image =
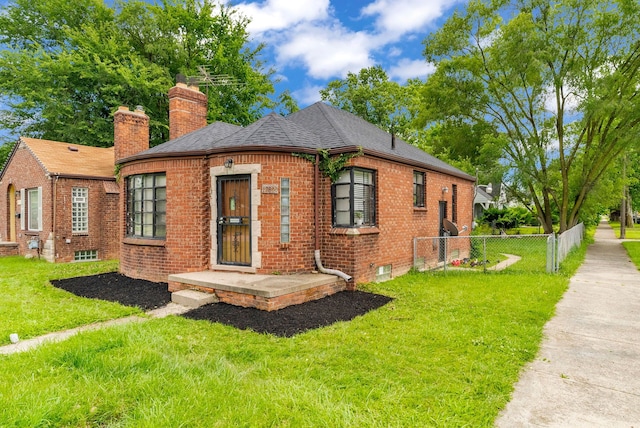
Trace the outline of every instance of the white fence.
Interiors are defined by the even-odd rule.
[[[558,246],[557,244],[556,271],[559,267],[559,264],[563,261],[572,249],[580,246],[584,237],[584,223],[579,223],[579,224],[564,232],[557,237]]]

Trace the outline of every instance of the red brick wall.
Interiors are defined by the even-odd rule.
[[[36,235],[40,241],[40,249],[51,234],[54,238],[54,257],[56,262],[66,262],[74,260],[74,251],[85,250],[98,250],[98,258],[103,259],[119,258],[117,194],[107,194],[102,180],[58,178],[59,177],[48,178],[41,166],[26,148],[19,148],[7,168],[0,184],[0,234],[3,240],[7,240],[9,233],[9,221],[15,221],[16,236],[19,247],[19,254],[28,254],[37,255],[37,251],[28,249],[28,242]],[[19,218],[8,219],[9,205],[7,191],[11,183],[17,190],[42,187],[43,219],[42,232],[21,230]],[[73,235],[71,231],[71,187],[89,187],[89,232],[82,235]],[[20,213],[20,203],[16,202],[16,212]],[[56,212],[53,216],[54,193]],[[55,216],[56,230],[52,230]],[[71,243],[66,243],[66,238],[71,239]],[[28,223],[25,218],[25,230]]]
[[[207,270],[209,261],[210,241],[209,172],[205,161],[201,158],[157,160],[127,164],[121,170],[121,186],[120,211],[121,228],[120,235],[123,239],[121,250],[120,271],[127,276],[165,282],[168,274]],[[132,175],[165,171],[167,180],[167,235],[165,240],[155,240],[131,238],[126,237],[126,220],[125,216],[126,192],[125,187],[127,177]]]
[[[197,87],[187,87],[185,84],[179,83],[168,91],[169,100],[170,139],[172,140],[186,134],[206,126],[207,124],[207,96],[198,90]]]
[[[102,180],[68,179],[61,178],[55,184],[56,223],[55,238],[56,260],[62,262],[73,261],[75,251],[97,250],[99,260],[118,258],[119,253],[118,212],[117,208],[118,194],[107,194]],[[72,187],[82,187],[88,189],[88,233],[72,233]]]
[[[16,243],[0,242],[0,257],[7,256],[11,256],[18,255],[18,244]]]
[[[149,148],[149,117],[141,110],[130,111],[127,107],[122,106],[114,113],[114,157],[116,161],[136,154]]]
[[[353,276],[358,283],[375,280],[376,273],[378,266],[392,265],[392,276],[405,274],[413,265],[413,237],[437,236],[439,231],[439,200],[448,200],[447,218],[451,219],[451,193],[452,184],[458,184],[458,226],[471,226],[472,216],[473,183],[436,172],[426,171],[426,189],[425,208],[413,208],[413,172],[415,168],[366,156],[360,156],[351,161],[352,165],[376,171],[376,183],[377,207],[376,211],[377,227],[371,228],[348,229],[331,227],[331,200],[329,179],[324,178],[322,204],[322,257],[324,266],[344,271]],[[440,189],[444,186],[448,186],[449,192],[443,195]]]
[[[11,161],[7,166],[0,185],[0,234],[3,240],[7,240],[9,233],[9,221],[15,221],[17,243],[19,244],[19,254],[30,254],[37,255],[36,250],[27,250],[28,241],[35,237],[39,238],[41,248],[52,230],[52,213],[51,209],[52,191],[52,181],[46,176],[42,167],[25,146],[21,145],[15,153]],[[9,206],[8,197],[8,188],[11,183],[17,190],[42,187],[43,210],[42,215],[42,232],[21,230],[19,218],[8,219]],[[20,198],[19,195],[16,199],[16,213],[20,213]],[[25,230],[28,223],[25,218]]]
[[[121,171],[123,184],[127,175],[167,171],[167,237],[164,242],[126,239],[121,248],[121,272],[130,276],[165,282],[168,274],[208,269],[211,246],[210,209],[211,182],[210,168],[222,166],[225,160],[231,157],[235,166],[249,164],[262,165],[258,176],[260,235],[258,244],[262,265],[256,271],[261,274],[306,272],[316,269],[314,258],[314,168],[311,162],[287,153],[226,153],[209,159],[161,160],[141,161],[124,166]],[[348,229],[331,227],[330,181],[321,175],[321,253],[324,267],[341,270],[353,276],[357,282],[374,281],[378,266],[392,265],[393,277],[405,273],[413,266],[413,238],[439,235],[438,202],[442,199],[448,201],[448,216],[451,220],[451,184],[458,184],[458,226],[471,225],[473,189],[471,182],[426,170],[426,208],[413,208],[413,168],[367,156],[361,156],[351,160],[354,165],[375,170],[377,189],[377,228]],[[289,245],[280,243],[280,180],[284,177],[290,179],[291,197],[291,236]],[[124,191],[121,203],[121,219],[124,226]],[[272,189],[277,186],[278,192],[263,190],[263,186]],[[441,193],[442,186],[450,188],[448,193]]]
[[[228,157],[234,158],[234,165],[249,164],[259,164],[263,166],[258,178],[258,185],[261,201],[258,211],[258,216],[261,223],[261,234],[257,250],[262,253],[262,268],[258,269],[259,274],[308,272],[314,269],[314,191],[314,169],[312,163],[288,153],[265,154],[255,153],[253,154],[223,155],[212,157],[210,166],[221,166]],[[290,243],[281,243],[280,203],[281,197],[280,190],[281,178],[289,178],[290,184]],[[277,193],[264,193],[263,186],[277,185]]]

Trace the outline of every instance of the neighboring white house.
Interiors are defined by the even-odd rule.
[[[473,216],[474,220],[479,219],[488,208],[497,206],[497,202],[491,192],[493,190],[491,184],[487,185],[477,185],[475,191],[473,211]]]

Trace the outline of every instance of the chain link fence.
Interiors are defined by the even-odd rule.
[[[419,270],[450,269],[470,269],[480,271],[498,271],[507,269],[511,272],[556,272],[559,268],[559,264],[572,249],[580,245],[584,236],[584,225],[581,223],[560,235],[548,234],[512,235],[503,234],[497,235],[423,237],[414,238],[414,268]]]
[[[468,269],[480,271],[497,271],[507,269],[511,271],[542,272],[555,272],[555,236],[542,234],[530,235],[504,235],[419,237],[414,239],[414,268],[419,270],[450,269]]]

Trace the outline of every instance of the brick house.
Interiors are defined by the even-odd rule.
[[[121,232],[120,271],[127,276],[165,282],[170,274],[204,271],[229,271],[260,274],[294,274],[317,270],[316,257],[324,267],[345,273],[358,283],[385,279],[407,273],[413,266],[413,237],[440,236],[444,219],[471,230],[475,178],[387,133],[354,115],[322,103],[316,103],[285,118],[273,113],[244,128],[220,122],[206,124],[207,98],[196,88],[179,83],[169,91],[170,141],[150,149],[148,142],[148,116],[140,109],[134,111],[122,106],[114,115],[116,163],[120,165],[122,198],[120,204]],[[327,151],[334,158],[346,154],[353,154],[334,183],[318,166],[322,157],[319,150]],[[469,249],[457,248],[462,258]],[[179,289],[179,285],[170,283],[170,290]]]
[[[40,256],[51,262],[64,262],[118,258],[119,248],[118,204],[119,190],[114,173],[114,148],[99,148],[38,139],[21,137],[14,147],[0,175],[0,255],[18,254]]]

